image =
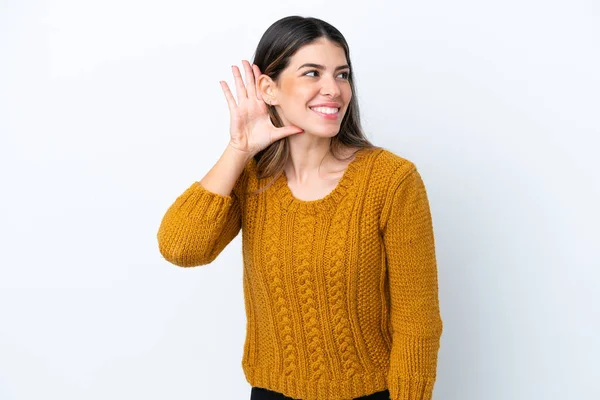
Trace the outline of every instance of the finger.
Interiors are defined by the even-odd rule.
[[[237,106],[237,105],[233,96],[226,82],[224,81],[220,81],[221,86],[226,98],[228,105],[229,110],[232,115]]]
[[[246,86],[248,94],[248,98],[252,98],[256,96],[255,83],[255,77],[252,68],[247,60],[242,60],[242,61],[244,68]]]
[[[247,98],[247,94],[241,75],[238,67],[234,65],[232,68],[236,87],[236,91],[238,102],[239,103],[245,99]]]
[[[254,70],[255,82],[257,82],[261,74],[259,67],[255,64],[253,64],[252,66],[253,72]],[[256,95],[257,99],[262,100],[263,100],[261,90],[260,92],[260,88],[256,88]]]

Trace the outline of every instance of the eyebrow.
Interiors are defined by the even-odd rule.
[[[298,70],[304,67],[308,67],[315,68],[320,70],[324,70],[326,68],[323,66],[318,64],[310,63],[305,63],[298,68]],[[349,65],[342,65],[344,66],[340,66],[336,67],[335,71],[343,69],[348,69],[350,68]]]

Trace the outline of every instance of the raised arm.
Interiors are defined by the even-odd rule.
[[[245,155],[228,146],[218,161],[202,180],[195,182],[182,194],[175,201],[169,208],[162,219],[157,236],[159,249],[164,258],[173,264],[185,267],[204,265],[212,262],[240,231],[241,227],[241,206],[240,195],[244,188],[247,177],[243,172],[248,160]]]
[[[218,161],[200,182],[194,182],[169,208],[163,218],[157,236],[160,251],[164,258],[174,264],[187,267],[207,264],[213,261],[228,243],[238,234],[241,227],[242,206],[240,197],[245,189],[245,182],[247,178],[243,173],[248,162],[256,154],[274,142],[288,136],[303,132],[301,128],[293,126],[274,127],[269,115],[267,106],[256,86],[256,80],[262,76],[258,66],[249,64],[247,60],[243,60],[246,82],[242,80],[241,74],[237,66],[231,66],[235,82],[237,102],[225,81],[220,81],[230,113],[230,140],[226,149]]]

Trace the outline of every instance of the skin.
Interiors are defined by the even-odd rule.
[[[257,86],[263,99],[275,107],[285,125],[292,125],[305,129],[303,134],[289,136],[291,158],[285,169],[290,188],[296,188],[297,192],[307,191],[302,197],[312,197],[319,198],[333,189],[343,174],[346,166],[353,160],[337,161],[329,152],[329,140],[339,132],[342,120],[348,107],[352,94],[348,76],[349,71],[347,67],[336,71],[337,66],[348,65],[343,49],[333,42],[323,38],[303,47],[293,55],[287,68],[283,70],[277,82],[263,74],[257,79]],[[332,101],[341,103],[339,117],[335,120],[324,119],[308,107],[312,105]],[[298,68],[306,63],[319,64],[326,68],[322,70],[311,67]]]

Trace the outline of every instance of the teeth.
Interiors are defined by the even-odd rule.
[[[339,110],[338,108],[320,107],[313,107],[312,110],[323,113],[328,114],[334,114],[338,112]]]

